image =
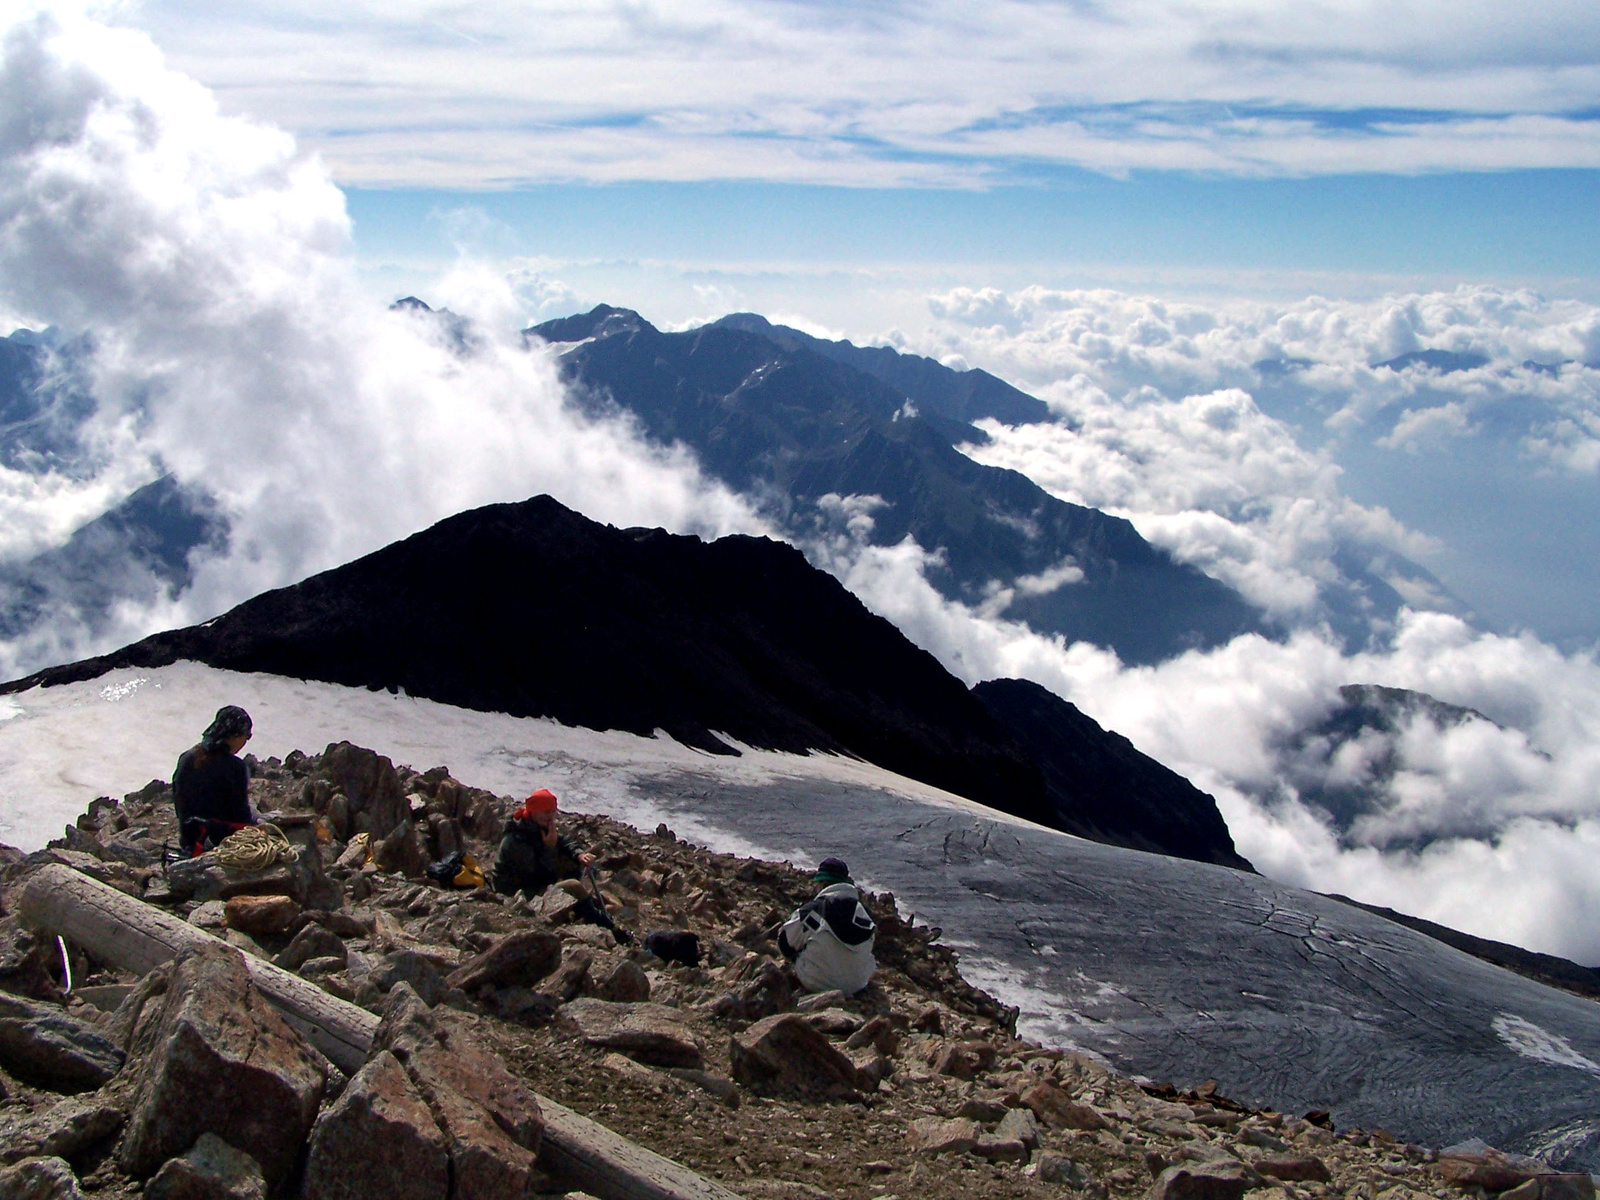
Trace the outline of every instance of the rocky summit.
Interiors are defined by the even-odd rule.
[[[699,849],[663,826],[646,833],[598,815],[563,817],[568,837],[597,856],[597,889],[611,922],[632,939],[582,919],[585,888],[572,881],[531,900],[439,884],[422,872],[435,857],[460,850],[487,859],[514,801],[463,784],[442,767],[416,772],[350,744],[257,764],[251,800],[278,823],[290,847],[264,861],[221,852],[162,866],[174,819],[164,784],[95,803],[54,845],[29,856],[6,851],[0,891],[0,1195],[11,1197],[514,1197],[574,1195],[550,1154],[550,1121],[569,1108],[741,1197],[813,1200],[921,1195],[934,1200],[1410,1200],[1500,1196],[1513,1200],[1593,1200],[1592,1180],[1479,1144],[1438,1149],[1402,1143],[1383,1130],[1334,1129],[1326,1114],[1254,1111],[1203,1085],[1191,1091],[1116,1074],[1101,1061],[1017,1037],[1014,1011],[960,978],[957,955],[885,893],[864,896],[878,925],[876,978],[858,995],[803,993],[770,938],[775,923],[816,888],[803,870]],[[41,871],[72,868],[126,894],[135,913],[166,913],[214,936],[142,976],[112,967],[23,923],[18,898]],[[324,995],[370,1011],[370,1049],[347,1072],[326,1059],[268,1002],[250,962],[273,963]],[[670,962],[643,948],[652,931],[675,931]]]

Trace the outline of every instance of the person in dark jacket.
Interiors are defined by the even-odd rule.
[[[213,721],[203,733],[199,743],[179,756],[172,783],[181,843],[196,853],[219,842],[237,829],[257,823],[248,803],[248,768],[238,755],[253,734],[251,719],[245,709],[230,705],[219,709]]]
[[[594,855],[576,850],[565,836],[556,832],[557,797],[547,789],[541,788],[532,793],[509,819],[499,844],[492,870],[492,885],[498,893],[509,895],[524,891],[537,897],[572,868],[565,868],[564,860],[585,868],[594,861]]]

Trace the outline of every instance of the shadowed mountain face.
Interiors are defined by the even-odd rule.
[[[529,333],[567,347],[562,357],[567,377],[596,411],[613,403],[633,414],[653,440],[692,446],[706,471],[757,500],[790,535],[802,543],[828,524],[818,502],[825,496],[878,496],[884,503],[872,510],[871,543],[891,546],[910,536],[926,550],[943,552],[927,577],[946,596],[976,605],[1011,590],[1005,613],[1041,631],[1113,647],[1129,663],[1149,663],[1263,627],[1259,614],[1230,588],[1148,544],[1128,521],[1054,498],[1020,473],[978,464],[955,447],[984,436],[963,421],[989,415],[1039,420],[1038,402],[988,376],[974,380],[928,360],[820,341],[743,314],[687,333],[663,334],[631,311],[602,306],[589,313],[536,326]]]
[[[912,400],[923,413],[965,425],[989,417],[1011,426],[1046,421],[1050,416],[1048,405],[981,369],[957,371],[927,357],[900,353],[889,347],[857,347],[847,340],[836,341],[817,338],[790,327],[774,324],[756,313],[730,314],[713,323],[717,327],[738,329],[764,336],[787,349],[807,349],[876,378]]]
[[[1418,827],[1405,819],[1400,776],[1424,769],[1408,760],[1407,744],[1418,732],[1428,744],[1475,721],[1504,733],[1508,732],[1482,713],[1411,690],[1355,683],[1339,688],[1339,703],[1318,723],[1298,732],[1290,741],[1287,777],[1301,799],[1322,809],[1347,846],[1376,845],[1384,849],[1421,850],[1439,837],[1460,836],[1489,839],[1496,835],[1498,823],[1467,805],[1447,814],[1435,813]]]
[[[1022,745],[1041,769],[1061,815],[1060,828],[1092,840],[1238,867],[1249,867],[1247,862],[1232,852],[1230,836],[1213,798],[1173,771],[1138,751],[1125,737],[1105,730],[1072,704],[1030,680],[1000,679],[980,683],[972,690],[996,721]]]
[[[107,625],[118,602],[151,603],[186,586],[191,579],[190,554],[198,548],[218,545],[226,538],[226,523],[206,497],[166,476],[138,489],[121,504],[77,530],[65,544],[17,565],[0,565],[0,636],[16,637],[46,619],[73,613],[86,629],[95,630]]]
[[[658,531],[598,525],[547,497],[469,511],[343,567],[262,595],[203,625],[153,636],[110,655],[46,671],[0,689],[0,693],[87,679],[120,667],[157,667],[187,659],[226,669],[390,689],[467,708],[648,735],[658,729],[715,755],[735,752],[717,734],[766,749],[847,753],[999,809],[1055,828],[1093,830],[1122,843],[1243,867],[1218,816],[1209,843],[1167,835],[1168,817],[1130,805],[1121,821],[1103,808],[1079,815],[1077,795],[1047,782],[1032,748],[1048,742],[1050,714],[1034,719],[1021,743],[997,723],[983,701],[792,547],[763,538],[729,537],[711,543]],[[1143,793],[1155,764],[1117,746],[1102,759],[1129,764],[1126,791]],[[1063,734],[1081,741],[1091,733],[1063,725]]]

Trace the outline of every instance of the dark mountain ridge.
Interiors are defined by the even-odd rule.
[[[109,655],[50,669],[0,687],[0,694],[92,678],[112,669],[197,661],[214,667],[392,690],[473,709],[649,735],[661,729],[685,744],[715,754],[737,753],[722,737],[773,751],[846,753],[1040,824],[1124,844],[1246,869],[1210,799],[1155,764],[1085,784],[1041,768],[1038,747],[1049,742],[1048,722],[1036,720],[1015,738],[993,714],[988,695],[1007,692],[1003,681],[975,694],[794,548],[771,539],[737,536],[711,542],[649,529],[620,530],[588,520],[547,497],[471,510],[342,567],[261,595],[204,624],[154,635]],[[1149,799],[1116,815],[1117,789]],[[1081,719],[1070,735],[1080,741],[1094,736]]]
[[[984,436],[964,421],[999,412],[1038,420],[1030,398],[995,379],[993,386],[927,360],[821,341],[744,314],[682,333],[663,333],[632,311],[603,305],[585,314],[538,325],[526,332],[561,347],[565,376],[593,412],[615,405],[633,415],[651,440],[691,446],[705,471],[756,500],[801,545],[827,524],[818,503],[825,495],[881,497],[868,538],[873,545],[895,545],[908,536],[941,557],[928,567],[928,580],[946,596],[976,606],[1004,593],[1004,613],[1041,631],[1113,647],[1127,663],[1149,663],[1265,628],[1261,615],[1230,588],[1146,542],[1129,521],[1057,499],[1018,472],[979,464],[957,448]]]

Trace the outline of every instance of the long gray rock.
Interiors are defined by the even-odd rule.
[[[59,1158],[46,1156],[26,1159],[0,1172],[0,1196],[8,1200],[85,1200],[71,1165]]]
[[[59,1008],[0,992],[0,1064],[17,1077],[58,1092],[87,1091],[101,1086],[119,1072],[125,1059],[122,1051],[97,1031],[71,1017]]]
[[[622,1003],[582,997],[558,1008],[556,1020],[558,1030],[591,1045],[615,1050],[646,1065],[700,1069],[704,1064],[703,1048],[682,1015],[668,1006],[650,1003]]]
[[[116,1134],[127,1119],[121,1107],[97,1097],[70,1097],[48,1108],[0,1126],[0,1161],[11,1163],[27,1157],[42,1156],[70,1159],[83,1150]]]

